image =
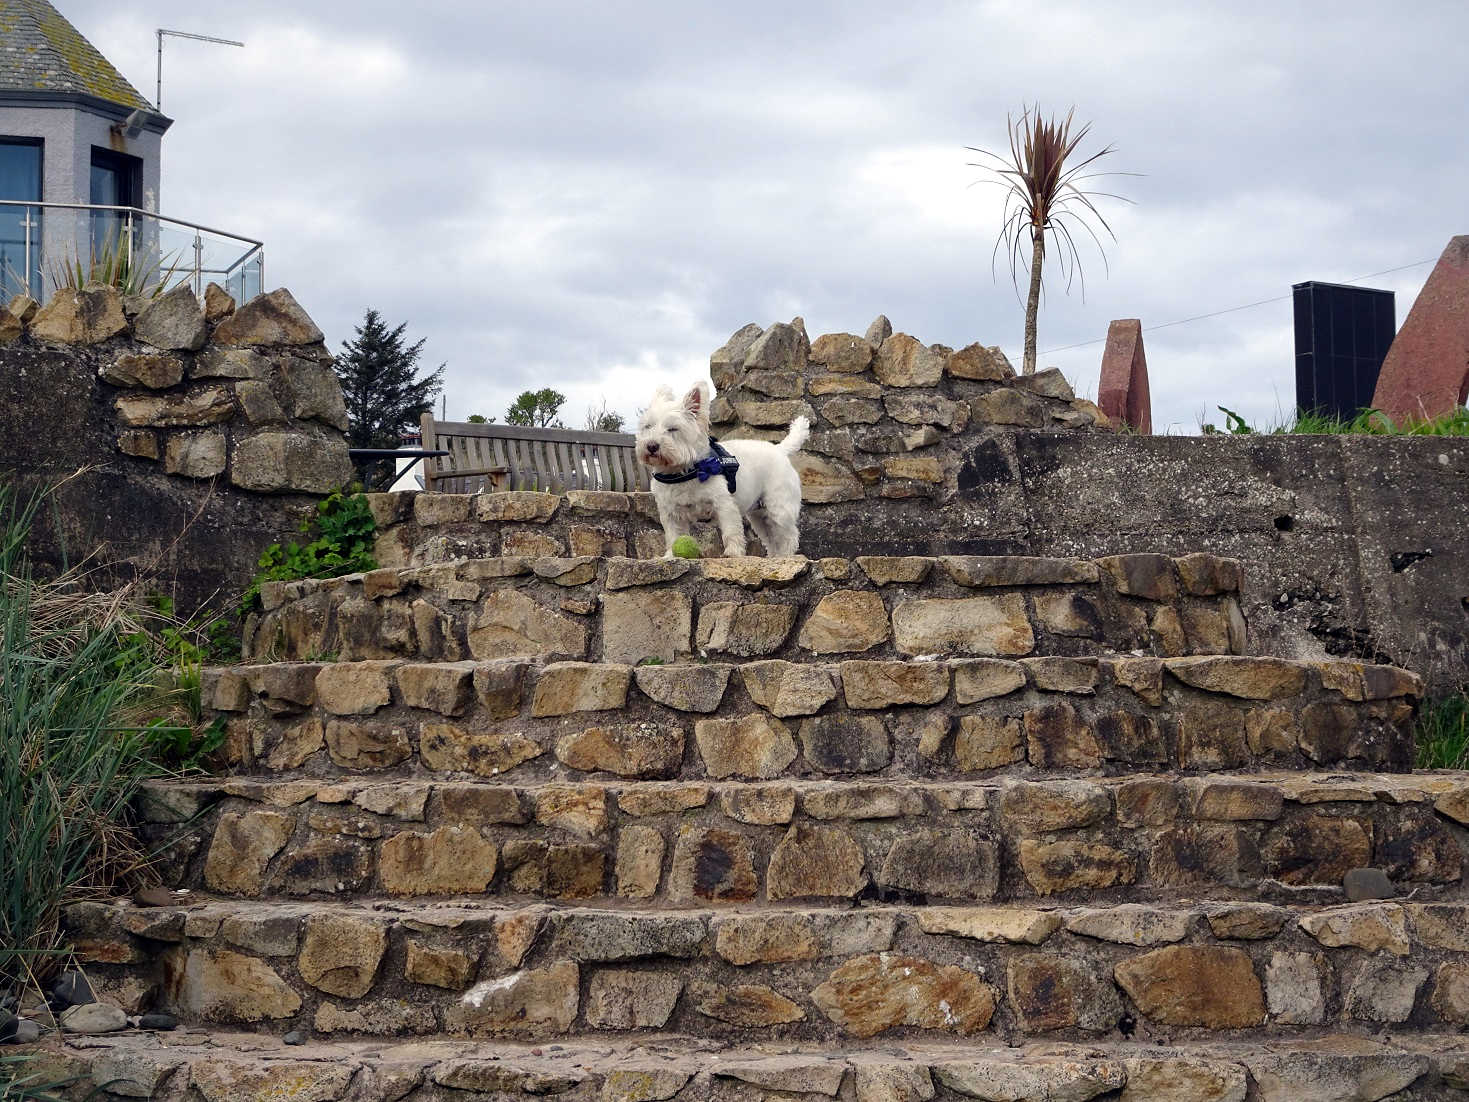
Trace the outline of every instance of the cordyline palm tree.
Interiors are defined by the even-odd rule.
[[[1011,154],[1007,158],[977,147],[966,147],[991,159],[992,163],[970,163],[997,175],[999,180],[980,181],[999,184],[1007,190],[1002,229],[996,242],[994,257],[1002,243],[1006,246],[1017,291],[1023,245],[1030,244],[1030,276],[1025,325],[1024,375],[1035,373],[1037,320],[1048,234],[1061,243],[1056,253],[1069,289],[1073,276],[1080,275],[1079,257],[1072,231],[1073,224],[1085,230],[1097,245],[1106,265],[1105,251],[1085,217],[1090,214],[1115,241],[1115,234],[1091,200],[1100,195],[1130,201],[1110,193],[1082,189],[1078,183],[1104,175],[1124,175],[1120,173],[1082,174],[1084,170],[1114,150],[1111,145],[1076,163],[1068,164],[1091,128],[1088,122],[1073,133],[1073,107],[1064,119],[1043,119],[1038,105],[1024,108],[1019,120],[1006,119]]]

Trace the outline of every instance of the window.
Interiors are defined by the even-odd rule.
[[[40,295],[41,247],[41,208],[4,205],[0,207],[0,285],[6,299],[25,290],[38,299]],[[0,200],[39,202],[42,196],[42,143],[36,139],[0,138]]]
[[[90,203],[103,206],[132,207],[140,206],[142,186],[142,161],[138,158],[93,146],[91,156]],[[118,248],[129,219],[123,212],[94,212],[92,219],[92,255],[94,260]]]

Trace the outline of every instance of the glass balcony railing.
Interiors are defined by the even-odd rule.
[[[199,296],[210,282],[219,282],[240,304],[262,292],[264,284],[264,247],[260,241],[130,207],[0,200],[0,291],[6,300],[22,291],[44,303],[58,287],[104,283],[130,294],[149,293],[188,282]]]

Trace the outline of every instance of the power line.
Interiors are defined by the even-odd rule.
[[[1143,328],[1142,332],[1151,332],[1257,307],[1290,299],[1293,295],[1282,295],[1271,298]],[[1371,273],[1343,281],[1346,285],[1353,285],[1380,276],[1410,269],[1433,262],[1437,257]],[[1105,343],[1106,337],[1046,350],[1037,355],[1049,355],[1059,352]]]

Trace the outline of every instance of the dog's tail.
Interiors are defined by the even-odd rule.
[[[804,416],[797,416],[791,423],[788,433],[776,446],[780,451],[788,456],[793,454],[800,450],[808,438],[810,424],[808,419]]]

